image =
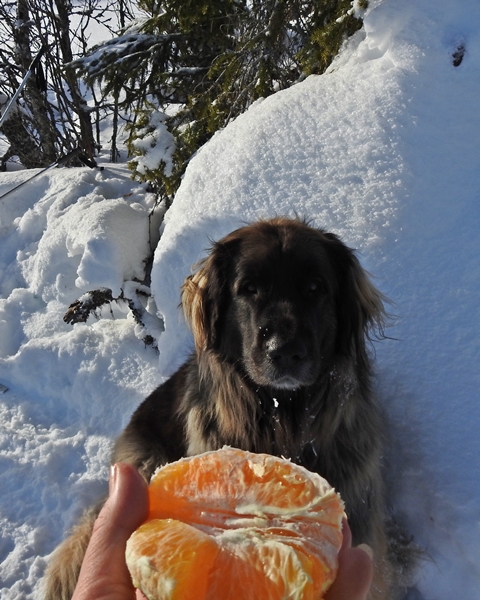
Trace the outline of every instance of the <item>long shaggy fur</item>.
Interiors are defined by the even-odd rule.
[[[375,575],[371,598],[377,600],[395,598],[395,583],[389,555],[381,467],[383,422],[371,390],[371,367],[366,345],[371,334],[382,334],[385,318],[382,295],[376,290],[354,254],[337,237],[298,220],[279,218],[243,227],[215,244],[209,256],[183,284],[182,307],[194,335],[195,351],[187,362],[140,405],[114,447],[112,462],[123,461],[135,465],[147,480],[160,464],[228,445],[251,451],[286,456],[323,476],[340,492],[345,504],[355,543],[366,542],[374,548]],[[75,584],[78,556],[82,554],[90,525],[84,525],[58,549],[47,582],[47,600],[69,599]],[[72,549],[80,539],[78,552]]]

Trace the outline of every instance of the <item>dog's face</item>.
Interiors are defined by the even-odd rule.
[[[216,244],[198,272],[185,282],[182,301],[187,318],[191,324],[198,352],[214,351],[244,372],[256,385],[276,389],[290,390],[313,385],[326,369],[331,369],[334,355],[351,353],[371,320],[379,322],[382,309],[381,297],[369,281],[354,255],[336,236],[311,227],[300,221],[279,218],[254,224],[237,230]]]
[[[232,270],[228,279],[228,293],[230,300],[226,312],[224,332],[228,335],[220,343],[220,347],[231,359],[241,362],[251,379],[258,385],[276,388],[291,389],[313,384],[317,378],[323,363],[322,357],[330,357],[336,333],[336,320],[334,299],[336,294],[334,273],[328,257],[320,243],[314,251],[306,252],[305,240],[297,232],[275,229],[257,232],[247,231],[241,242],[239,252],[233,261]]]

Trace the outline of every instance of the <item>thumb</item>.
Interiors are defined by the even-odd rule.
[[[130,576],[125,561],[125,553],[126,543],[131,534],[146,520],[148,513],[148,503],[147,484],[133,467],[124,463],[119,463],[112,467],[110,482],[110,495],[97,518],[81,569],[77,586],[72,600],[132,600],[135,596]]]

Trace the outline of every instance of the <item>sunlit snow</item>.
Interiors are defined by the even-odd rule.
[[[212,139],[191,161],[175,201],[167,214],[155,255],[151,286],[156,306],[149,302],[144,329],[137,324],[124,302],[113,303],[85,322],[69,325],[62,320],[69,304],[95,287],[109,287],[117,297],[123,289],[134,295],[135,279],[143,279],[144,259],[157,238],[149,216],[154,200],[141,185],[130,180],[127,169],[106,164],[104,172],[85,168],[52,170],[0,201],[0,384],[9,389],[0,394],[0,595],[6,599],[38,598],[47,557],[82,510],[106,490],[110,445],[142,398],[179,365],[193,346],[179,309],[179,286],[213,241],[246,222],[275,215],[300,215],[337,234],[357,252],[379,288],[391,298],[395,325],[386,331],[390,338],[375,344],[378,392],[389,420],[392,437],[388,453],[391,504],[426,553],[418,569],[410,598],[428,600],[477,599],[480,587],[480,300],[480,110],[480,4],[475,0],[371,0],[363,27],[348,43],[329,70],[258,103]],[[0,195],[31,174],[18,171],[0,174]],[[159,352],[144,343],[145,332],[157,340]]]

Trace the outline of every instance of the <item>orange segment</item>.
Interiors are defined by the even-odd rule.
[[[149,521],[134,532],[127,544],[126,559],[135,587],[140,587],[147,598],[160,599],[167,598],[173,600],[197,600],[205,597],[209,575],[219,551],[218,546],[212,537],[189,525],[172,519]]]
[[[284,459],[264,454],[256,454],[230,448],[220,450],[181,460],[159,469],[152,479],[149,490],[150,510],[149,518],[191,518],[193,514],[201,516],[202,522],[212,518],[212,526],[238,515],[250,515],[260,517],[277,514],[284,516],[297,513],[298,509],[322,512],[325,494],[332,491],[331,486],[321,477]]]
[[[281,536],[274,535],[269,536],[258,530],[238,530],[223,533],[217,540],[221,550],[214,564],[205,598],[209,600],[277,600],[286,598],[294,600],[319,600],[327,582],[329,571],[315,555],[308,554],[301,542],[287,541]]]
[[[287,460],[264,454],[256,454],[228,448],[168,464],[156,472],[149,487],[150,512],[148,521],[132,536],[133,541],[127,548],[127,563],[135,583],[150,600],[194,600],[319,600],[334,580],[338,566],[337,554],[342,542],[341,521],[344,514],[342,501],[323,478]]]

